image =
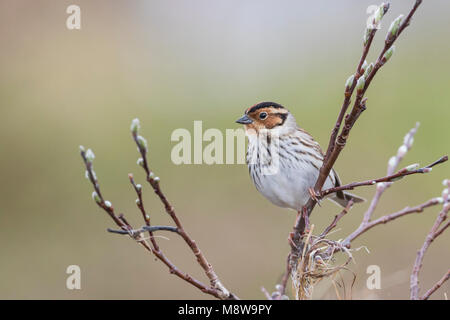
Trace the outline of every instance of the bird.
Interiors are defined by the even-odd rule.
[[[274,102],[261,102],[246,109],[244,115],[235,122],[244,125],[248,142],[246,160],[250,176],[256,188],[264,197],[277,206],[292,209],[300,213],[310,197],[316,195],[312,191],[319,174],[324,157],[321,147],[308,132],[298,126],[295,117],[283,106]],[[350,200],[355,204],[366,200],[344,191],[339,191],[328,196],[327,199],[331,200],[343,207],[347,206]],[[327,189],[342,185],[336,171],[332,169],[322,188]]]

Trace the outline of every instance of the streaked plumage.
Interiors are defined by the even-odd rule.
[[[258,191],[269,200],[277,206],[289,208],[299,211],[306,203],[310,196],[309,189],[315,185],[323,159],[323,153],[318,143],[304,130],[298,126],[294,117],[285,107],[273,102],[262,102],[247,109],[244,116],[236,121],[245,125],[246,133],[248,138],[247,161],[250,175]],[[339,192],[329,198],[342,206],[346,205],[350,198],[355,202],[360,202],[364,200],[345,192]],[[324,190],[341,184],[336,172],[332,170],[323,187]]]

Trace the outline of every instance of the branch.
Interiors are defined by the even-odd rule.
[[[407,153],[411,148],[413,144],[415,134],[416,134],[420,124],[421,123],[417,122],[414,128],[411,129],[405,136],[403,140],[403,144],[399,148],[396,155],[391,157],[389,160],[387,170],[387,175],[393,174],[399,164],[403,159]],[[387,188],[389,188],[392,183],[377,183],[376,193],[372,200],[368,209],[364,215],[363,222],[368,222],[371,218],[382,195]]]
[[[210,281],[211,286],[216,292],[219,298],[224,299],[238,299],[234,294],[229,292],[223,285],[209,262],[201,251],[196,243],[185,231],[181,222],[176,213],[174,208],[170,203],[160,187],[160,179],[154,175],[154,174],[149,168],[147,158],[147,141],[142,136],[138,135],[139,125],[138,119],[134,119],[132,123],[131,130],[133,139],[137,145],[141,158],[138,159],[138,164],[140,164],[146,173],[146,179],[164,206],[165,210],[177,227],[178,233],[183,239],[196,257],[197,261]]]
[[[426,208],[440,204],[441,200],[438,198],[433,198],[423,203],[413,207],[406,207],[403,209],[394,213],[388,214],[370,222],[363,221],[358,228],[343,241],[342,245],[350,249],[351,242],[353,241],[364,233],[376,226],[380,224],[385,224],[396,219],[409,214],[415,213],[419,213],[423,212]]]
[[[166,211],[174,222],[177,227],[167,226],[151,226],[150,217],[144,207],[142,196],[142,185],[136,184],[132,174],[129,175],[129,179],[137,194],[136,204],[141,212],[145,222],[145,226],[136,230],[128,223],[123,214],[117,216],[111,203],[103,198],[96,175],[93,168],[94,153],[89,149],[86,151],[81,145],[80,149],[82,158],[86,168],[86,176],[90,181],[95,189],[92,196],[97,205],[107,212],[116,224],[121,230],[108,229],[109,232],[119,234],[128,235],[142,245],[145,249],[153,254],[168,267],[170,273],[175,275],[207,294],[211,295],[219,299],[238,299],[238,297],[229,291],[223,286],[218,277],[204,255],[195,242],[185,231],[173,208],[162,191],[159,184],[160,179],[154,175],[148,166],[147,156],[147,143],[145,139],[138,135],[139,126],[139,122],[136,118],[132,123],[131,129],[133,138],[137,145],[141,158],[137,161],[144,169],[146,173],[146,179],[150,184],[164,206]],[[154,231],[167,231],[174,232],[181,236],[194,254],[199,264],[210,281],[210,287],[204,284],[188,274],[181,271],[168,259],[160,249],[153,235]],[[141,235],[145,232],[148,232],[150,236],[150,243]]]
[[[429,297],[437,290],[442,286],[444,282],[448,280],[450,277],[450,268],[445,275],[431,288],[421,297],[421,300],[428,300]]]
[[[422,174],[431,172],[432,167],[438,164],[444,163],[448,160],[448,156],[444,156],[439,159],[431,164],[425,167],[417,169],[418,163],[404,168],[394,174],[386,176],[381,178],[368,180],[361,182],[355,182],[337,187],[327,189],[321,192],[319,196],[324,197],[330,194],[340,191],[348,190],[352,190],[357,187],[366,186],[371,186],[381,182],[392,182],[397,181],[408,175],[416,174],[420,173]]]
[[[448,212],[450,211],[449,192],[450,188],[450,180],[443,180],[446,184],[446,188],[444,189],[442,198],[443,206],[442,210],[438,215],[431,229],[427,235],[423,244],[420,250],[418,251],[411,275],[410,289],[411,295],[411,299],[415,300],[419,299],[419,282],[418,277],[423,264],[424,257],[427,250],[433,241],[448,227],[448,223],[441,227],[441,226],[448,216]],[[446,276],[445,276],[422,297],[427,300],[429,296],[440,287],[441,284],[448,279],[448,272]],[[439,282],[442,280],[442,283]]]
[[[405,136],[402,144],[399,148],[397,154],[389,159],[387,169],[388,175],[382,178],[356,183],[352,183],[341,187],[324,190],[322,194],[329,194],[341,190],[348,190],[357,186],[377,184],[377,189],[375,194],[368,209],[364,215],[361,223],[355,231],[345,238],[342,242],[342,248],[350,248],[351,242],[369,230],[378,225],[385,224],[398,218],[413,213],[419,213],[424,211],[424,209],[443,203],[443,199],[436,197],[414,207],[406,207],[399,211],[385,215],[375,220],[371,221],[374,211],[384,191],[395,181],[397,181],[407,175],[419,173],[426,173],[433,167],[448,160],[447,156],[442,157],[436,161],[425,167],[419,169],[415,169],[416,165],[406,167],[394,174],[395,169],[411,148],[413,144],[414,137],[420,124],[416,122],[416,126],[409,131]],[[345,214],[341,214],[335,218],[330,226],[335,226],[337,217],[341,218]],[[341,249],[335,248],[336,251]],[[444,230],[437,230],[441,232]]]
[[[415,12],[422,1],[416,0],[415,4],[405,20],[401,23],[401,17],[397,18],[390,27],[385,41],[385,45],[378,58],[375,64],[367,65],[365,60],[371,47],[372,42],[376,32],[376,27],[389,8],[389,4],[382,4],[379,8],[373,22],[374,27],[366,29],[364,39],[364,43],[362,55],[357,66],[355,74],[348,79],[345,86],[344,100],[335,125],[331,134],[330,139],[323,163],[320,169],[318,178],[314,186],[314,193],[320,194],[323,186],[331,171],[340,153],[344,148],[352,128],[361,114],[366,108],[367,99],[364,95],[373,79],[378,71],[389,59],[393,53],[393,45],[403,31],[409,24]],[[288,260],[287,272],[291,274],[291,270],[295,269],[302,250],[303,244],[302,240],[305,229],[306,219],[300,217],[295,223],[293,230],[288,239],[291,245],[291,252],[289,253]],[[305,217],[309,217],[313,210],[317,202],[317,198],[311,197],[305,206]],[[350,113],[346,114],[351,101],[351,97],[356,89],[356,95],[354,104]],[[343,120],[344,124],[342,129],[339,135]],[[283,290],[280,294],[285,295]]]
[[[116,230],[108,228],[107,231],[111,233],[114,233],[122,235],[130,235],[133,239],[137,236],[139,236],[143,233],[147,231],[151,232],[160,231],[169,231],[171,232],[178,233],[178,229],[176,227],[168,226],[145,226],[139,229],[125,231],[121,230]]]
[[[356,230],[341,242],[341,246],[333,247],[329,252],[330,255],[338,251],[342,251],[350,248],[352,241],[377,225],[384,224],[406,215],[413,213],[418,213],[422,212],[427,208],[443,203],[443,208],[438,216],[421,249],[418,253],[411,277],[411,299],[419,299],[418,275],[421,268],[425,253],[432,241],[442,234],[450,225],[450,221],[444,222],[447,218],[450,210],[449,192],[450,188],[450,180],[444,180],[443,184],[446,186],[441,197],[433,198],[421,204],[414,207],[407,207],[397,212],[383,216],[375,220],[371,221],[373,212],[382,194],[391,183],[409,174],[420,173],[425,173],[434,166],[448,160],[447,156],[443,157],[424,168],[418,169],[413,169],[411,165],[401,170],[394,174],[395,169],[412,146],[413,139],[418,127],[418,123],[405,137],[397,155],[391,158],[388,163],[388,176],[375,180],[358,183],[353,183],[334,190],[330,189],[323,192],[325,195],[340,190],[347,190],[360,185],[368,185],[378,183],[376,193],[369,208],[366,212],[360,225]],[[423,295],[420,299],[428,299],[450,276],[448,271],[436,284]],[[345,214],[345,209],[341,214],[337,215],[330,225],[322,234],[325,235],[330,230],[335,227],[337,223]]]
[[[347,204],[347,206],[337,215],[335,217],[331,224],[327,227],[325,229],[320,235],[319,238],[323,238],[327,235],[328,235],[331,230],[335,228],[339,220],[345,215],[346,215],[352,206],[353,205],[353,201],[351,199]]]

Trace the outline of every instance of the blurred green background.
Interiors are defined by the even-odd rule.
[[[170,159],[172,130],[185,127],[192,132],[194,120],[203,120],[203,128],[238,128],[234,122],[248,106],[263,100],[276,101],[288,107],[301,125],[325,147],[343,98],[344,82],[354,70],[361,53],[363,32],[367,18],[366,8],[375,1],[206,1],[75,1],[81,8],[81,30],[67,30],[65,9],[74,1],[4,1],[0,2],[0,107],[1,170],[0,201],[0,298],[23,298],[64,299],[97,298],[153,299],[210,298],[168,273],[166,268],[129,239],[107,233],[105,229],[114,225],[91,199],[91,187],[86,179],[78,148],[80,144],[93,148],[96,155],[95,166],[105,197],[136,226],[142,224],[126,174],[133,171],[138,182],[143,182],[143,175],[136,163],[137,153],[129,135],[129,123],[135,116],[141,119],[143,135],[149,139],[151,168],[162,178],[162,186],[189,232],[198,243],[227,287],[243,298],[263,299],[260,286],[271,290],[282,275],[288,250],[287,237],[295,218],[294,212],[273,206],[256,191],[251,182],[245,165],[174,165]],[[389,158],[401,144],[404,134],[418,121],[422,122],[414,146],[403,164],[427,164],[450,151],[449,129],[450,109],[450,39],[449,1],[425,1],[410,26],[398,42],[394,56],[377,76],[368,93],[368,108],[355,127],[347,146],[336,166],[344,183],[384,175]],[[416,255],[440,208],[434,208],[373,229],[354,244],[370,248],[370,255],[363,250],[354,253],[357,264],[349,265],[357,276],[352,297],[367,299],[409,298],[409,275]],[[450,177],[449,164],[436,167],[431,174],[412,176],[397,183],[387,191],[375,216],[399,210],[408,205],[416,205],[442,193],[442,179]],[[450,232],[436,240],[427,253],[419,284],[428,289],[450,266],[449,244]],[[167,234],[170,240],[158,239],[168,256],[182,269],[206,281],[184,244],[175,235]],[[414,1],[393,1],[368,60],[373,61],[382,45],[389,22],[401,13],[406,14]],[[337,240],[355,229],[369,203],[353,208],[333,235]],[[144,184],[145,199],[155,224],[167,224],[169,220],[148,186]],[[339,209],[331,203],[325,203],[312,215],[312,221],[320,231]],[[374,264],[381,266],[382,290],[366,290],[366,267]],[[66,267],[73,264],[81,266],[81,290],[66,290]],[[316,289],[315,298],[335,299],[334,290],[324,285]],[[370,199],[375,189],[369,187],[356,192]],[[441,299],[450,288],[448,284],[433,296]]]

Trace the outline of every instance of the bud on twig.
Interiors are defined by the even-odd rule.
[[[87,162],[91,164],[95,158],[95,155],[91,149],[88,149],[85,154],[85,155]]]
[[[358,91],[362,91],[364,89],[365,83],[365,78],[363,74],[358,80],[356,86],[356,90]]]
[[[397,154],[397,155],[399,158],[403,158],[406,154],[408,150],[406,146],[405,145],[401,145],[403,146],[399,147]]]
[[[349,90],[353,84],[354,80],[354,75],[351,75],[346,81],[345,88],[346,86],[346,91],[350,91]]]
[[[366,69],[368,65],[367,61],[365,59],[361,67],[361,74],[364,74]]]
[[[365,70],[364,76],[365,76],[366,79],[372,71],[373,70],[374,64],[372,63],[370,63]]]
[[[391,25],[390,25],[388,33],[386,37],[386,41],[388,42],[392,40],[397,36],[399,29],[401,23],[403,18],[403,15],[401,15],[396,18],[396,19],[392,21]]]
[[[377,189],[377,191],[381,191],[385,188],[386,184],[382,182],[381,182],[379,183],[378,183],[376,187]]]
[[[387,50],[383,56],[381,63],[384,64],[390,59],[393,54],[395,50],[395,46],[393,46]]]
[[[419,164],[417,163],[415,164],[410,165],[405,168],[407,170],[405,171],[411,172],[417,170],[419,168]]]
[[[143,158],[138,158],[137,163],[139,166],[143,166],[144,165],[144,161]]]
[[[141,191],[142,187],[141,184],[137,184],[136,187],[137,190],[140,191]]]
[[[137,136],[137,142],[140,148],[141,149],[146,151],[147,149],[147,143],[146,139],[141,136]]]
[[[140,123],[138,118],[136,118],[132,120],[130,129],[133,134],[137,134],[137,133],[140,128]]]
[[[385,13],[388,11],[389,7],[389,3],[382,3],[377,10],[377,11],[374,18],[375,25],[378,25],[379,23],[382,19]]]
[[[109,201],[105,201],[104,203],[106,207],[111,208],[112,206],[111,202]]]
[[[94,191],[92,194],[92,197],[94,201],[98,204],[102,203],[101,202],[101,199],[97,193],[97,192]]]
[[[392,156],[388,162],[388,166],[393,169],[396,167],[397,163],[397,158],[394,156]]]

